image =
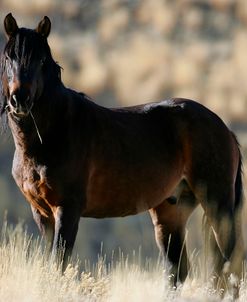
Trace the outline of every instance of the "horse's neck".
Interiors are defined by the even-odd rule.
[[[27,117],[19,121],[10,116],[9,119],[9,123],[14,139],[16,149],[25,150],[31,149],[36,145],[37,147],[46,142],[46,137],[57,139],[62,137],[65,138],[70,123],[74,123],[75,119],[80,120],[79,122],[82,126],[84,118],[86,121],[90,120],[88,115],[90,110],[88,108],[89,106],[86,99],[83,103],[83,101],[78,101],[82,96],[62,86],[51,94],[43,96],[33,108],[32,113]],[[85,128],[81,127],[80,132]],[[73,128],[74,131],[79,129]]]
[[[14,139],[16,149],[26,151],[38,144],[42,144],[42,138],[48,130],[49,127],[48,122],[50,119],[48,111],[46,109],[45,103],[43,99],[39,99],[38,101],[34,101],[34,103],[39,103],[35,105],[38,108],[33,107],[32,112],[30,112],[28,116],[20,119],[16,118],[10,114],[8,119],[10,128]]]
[[[29,131],[25,130],[27,129],[29,124],[31,124],[30,121],[21,123],[13,118],[14,117],[9,117],[9,125],[11,130],[15,145],[17,151],[22,151],[24,152],[28,150],[28,147],[32,145],[33,141],[33,134],[32,136],[30,129]]]

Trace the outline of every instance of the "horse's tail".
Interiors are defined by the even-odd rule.
[[[235,183],[235,207],[236,211],[240,206],[241,208],[243,201],[243,190],[242,173],[243,173],[242,168],[243,165],[242,160],[242,155],[239,146],[238,142],[235,136],[234,137],[238,146],[239,155],[239,159],[237,173]]]
[[[243,170],[242,155],[241,153],[239,144],[236,137],[234,136],[235,140],[237,144],[239,154],[239,158],[236,177],[235,182],[235,196],[234,213],[235,229],[235,233],[236,239],[234,252],[231,260],[232,264],[231,265],[233,270],[237,273],[238,276],[241,276],[243,267],[243,262],[246,258],[246,250],[244,242],[243,233],[242,218],[242,213],[244,197],[243,183],[242,178],[243,174]]]

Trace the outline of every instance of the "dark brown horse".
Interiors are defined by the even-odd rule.
[[[60,68],[53,60],[47,41],[51,26],[50,20],[45,16],[35,30],[20,28],[10,13],[3,22],[8,40],[1,58],[1,114],[6,114],[13,136],[16,148],[13,163],[13,175],[17,184],[31,205],[35,221],[56,252],[60,244],[65,245],[65,260],[74,246],[80,217],[121,217],[149,210],[153,222],[157,243],[162,252],[167,254],[180,280],[184,280],[187,274],[186,248],[183,248],[186,221],[196,206],[200,203],[213,230],[218,248],[224,261],[231,259],[238,240],[241,236],[241,231],[238,227],[238,211],[241,207],[241,156],[236,139],[219,117],[203,106],[193,101],[184,99],[175,99],[126,108],[107,109],[94,103],[85,95],[66,88],[61,81]]]

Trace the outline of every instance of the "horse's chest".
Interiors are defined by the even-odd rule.
[[[19,159],[14,159],[12,172],[15,180],[17,184],[26,198],[34,208],[38,209],[44,216],[48,216],[52,211],[53,207],[55,207],[59,199],[56,193],[49,184],[46,174],[46,168],[41,166],[37,166],[32,163],[33,162],[28,160],[24,161]]]

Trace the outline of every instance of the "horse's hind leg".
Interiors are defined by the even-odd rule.
[[[168,258],[172,265],[172,269],[170,273],[173,275],[172,281],[175,286],[178,280],[182,282],[186,279],[188,272],[188,264],[186,247],[185,240],[185,229],[187,220],[196,206],[196,201],[192,193],[188,191],[184,191],[179,198],[176,204],[171,204],[166,200],[161,204],[155,208],[150,209],[150,214],[154,225],[156,242],[160,250],[164,257],[164,260]]]
[[[204,244],[204,270],[202,271],[203,275],[200,277],[204,277],[204,281],[207,282],[212,273],[216,276],[214,278],[216,289],[218,285],[218,278],[221,274],[225,261],[224,257],[223,257],[215,238],[211,225],[207,217],[204,216],[203,222]]]
[[[235,206],[235,193],[234,188],[230,185],[223,185],[222,182],[210,182],[205,188],[197,189],[196,193],[201,202],[203,208],[214,233],[215,239],[222,256],[221,260],[217,247],[212,250],[213,253],[215,250],[215,271],[217,275],[224,274],[227,270],[222,270],[226,262],[230,264],[229,272],[235,273],[240,277],[241,269],[241,263],[243,255],[242,236],[241,226],[239,211]],[[239,257],[234,259],[234,255],[238,248]]]

